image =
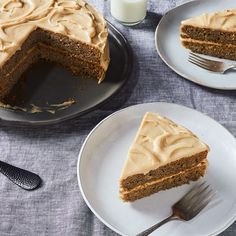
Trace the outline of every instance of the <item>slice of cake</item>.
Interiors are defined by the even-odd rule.
[[[103,80],[109,63],[109,53],[107,24],[103,16],[87,3],[81,0],[16,0],[12,1],[6,0],[0,0],[0,99],[4,97],[12,88],[23,73],[33,64],[37,62],[41,58],[55,62],[71,70],[75,75],[89,77],[95,77],[100,82]]]
[[[150,195],[159,191],[167,189],[198,180],[202,176],[204,175],[207,167],[207,162],[206,158],[209,150],[209,147],[190,131],[182,126],[178,125],[172,121],[157,114],[149,112],[145,114],[134,141],[129,150],[127,159],[125,162],[120,179],[120,197],[125,201],[133,201]]]
[[[236,60],[236,8],[231,10],[227,10],[222,12],[208,13],[195,17],[185,20],[181,22],[180,31],[180,38],[183,46],[192,51],[197,53],[204,54],[221,58]]]

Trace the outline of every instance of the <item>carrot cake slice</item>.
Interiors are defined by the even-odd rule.
[[[104,79],[109,63],[109,56],[108,33],[106,21],[100,13],[83,0],[0,0],[0,99],[7,95],[23,73],[33,64],[37,62],[41,58],[55,62],[67,68],[76,75],[95,78],[100,82]]]
[[[120,179],[120,197],[125,201],[133,201],[150,195],[159,191],[167,189],[198,180],[200,177],[204,175],[207,167],[207,162],[206,158],[209,150],[209,147],[190,131],[184,127],[173,122],[173,121],[154,113],[149,112],[145,114],[133,143],[129,149],[127,158],[124,164]]]
[[[194,52],[227,59],[236,60],[236,9],[232,9],[219,12],[207,13],[185,20],[181,22],[180,31],[180,37],[182,45],[186,48]]]

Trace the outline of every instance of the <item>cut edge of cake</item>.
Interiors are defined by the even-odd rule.
[[[131,190],[121,190],[120,194],[120,198],[125,202],[131,202],[151,195],[160,191],[166,190],[183,185],[183,184],[187,184],[191,181],[196,181],[205,175],[206,170],[208,165],[208,161],[204,159],[201,163],[194,167],[180,172],[177,174],[173,175],[163,178],[159,179],[140,185],[136,187]]]

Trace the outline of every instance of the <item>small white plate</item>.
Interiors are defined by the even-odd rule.
[[[170,68],[183,77],[198,84],[213,88],[221,89],[230,90],[236,89],[236,72],[234,71],[229,72],[223,75],[218,73],[210,72],[188,62],[188,57],[189,51],[182,46],[180,40],[179,28],[182,20],[197,16],[207,12],[223,11],[225,9],[236,8],[235,0],[215,1],[217,0],[205,0],[203,1],[194,1],[186,3],[180,6],[173,9],[163,16],[157,27],[155,35],[155,40],[156,48],[158,53],[162,59]]]
[[[106,225],[121,235],[134,235],[168,216],[171,212],[171,205],[183,196],[194,184],[185,185],[165,191],[160,192],[148,197],[138,200],[133,203],[123,203],[119,198],[119,177],[128,149],[131,144],[140,123],[145,112],[150,111],[159,113],[188,128],[198,135],[201,139],[209,145],[211,150],[208,157],[209,165],[207,173],[204,178],[214,189],[218,191],[218,201],[211,204],[192,220],[188,222],[173,221],[165,225],[153,233],[153,235],[197,236],[212,235],[217,235],[232,224],[236,218],[236,140],[225,128],[215,121],[207,116],[195,110],[180,105],[165,103],[150,103],[132,106],[114,113],[99,123],[90,133],[84,143],[80,151],[77,169],[78,179],[81,192],[86,203],[96,216]]]

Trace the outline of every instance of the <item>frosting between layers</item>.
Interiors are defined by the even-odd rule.
[[[236,31],[236,9],[232,9],[221,12],[207,13],[202,14],[202,15],[185,20],[181,22],[181,25],[189,25],[197,27],[207,28],[218,29],[228,31]]]
[[[208,161],[206,160],[204,160],[196,166],[193,167],[180,172],[176,174],[172,175],[159,179],[148,182],[144,184],[139,185],[130,190],[128,190],[124,191],[121,187],[121,191],[120,191],[122,195],[124,194],[135,192],[135,191],[144,189],[151,185],[154,185],[162,182],[168,179],[174,178],[175,177],[184,175],[186,173],[195,172],[193,171],[200,170],[206,170],[208,163]]]
[[[19,49],[30,33],[40,27],[40,28],[65,35],[74,40],[77,40],[93,46],[97,48],[103,52],[106,46],[107,36],[108,35],[106,22],[102,16],[93,8],[85,2],[81,0],[0,0],[0,66],[14,54]],[[108,58],[103,58],[103,60],[108,60]]]
[[[157,114],[149,112],[145,114],[134,141],[129,150],[127,158],[121,175],[121,179],[124,179],[130,176],[137,174],[146,174],[150,171],[158,168],[169,163],[185,157],[189,157],[201,152],[209,151],[209,147],[204,143],[197,138],[192,132],[182,126],[178,125],[172,121],[168,119]]]
[[[222,43],[218,43],[210,41],[196,40],[197,39],[186,38],[180,37],[181,41],[184,42],[189,42],[202,44],[213,45],[221,46],[225,44]],[[228,42],[227,47],[232,47],[236,48],[236,45],[232,44],[229,44]]]

